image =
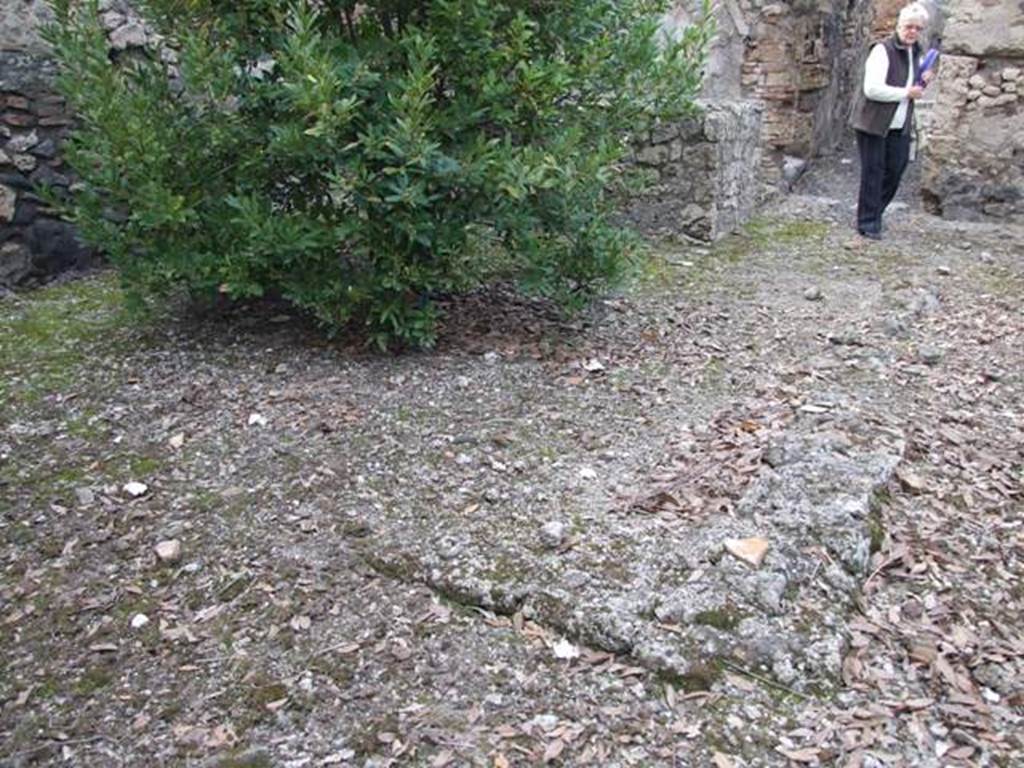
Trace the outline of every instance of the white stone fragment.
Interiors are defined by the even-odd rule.
[[[727,539],[724,543],[725,548],[730,554],[756,568],[760,567],[769,549],[769,542],[765,539],[757,537],[742,539]]]
[[[564,523],[560,521],[549,521],[543,525],[540,533],[543,544],[547,547],[553,549],[560,547],[566,541],[568,533],[567,529]]]
[[[563,638],[554,644],[552,649],[556,658],[564,660],[569,660],[577,658],[581,655],[579,648],[567,640]]]
[[[150,488],[144,483],[132,481],[125,484],[122,490],[131,496],[137,498],[146,494]]]
[[[161,541],[153,548],[159,560],[164,563],[174,563],[181,559],[182,553],[182,545],[180,541],[176,539]]]

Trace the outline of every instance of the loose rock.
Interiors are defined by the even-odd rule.
[[[770,545],[767,540],[759,537],[754,537],[743,539],[729,539],[724,542],[726,552],[756,568],[760,567],[768,551]]]
[[[823,294],[820,288],[816,286],[805,289],[803,296],[807,301],[819,301],[823,298]]]
[[[183,549],[180,540],[174,539],[162,541],[155,546],[154,550],[158,558],[161,562],[170,564],[178,562],[181,558]]]
[[[564,523],[560,521],[550,521],[545,523],[541,530],[541,538],[544,545],[551,549],[556,549],[564,544],[568,536],[568,530]]]

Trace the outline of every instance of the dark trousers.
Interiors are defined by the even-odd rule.
[[[909,159],[910,130],[893,130],[882,136],[877,136],[860,131],[856,132],[861,168],[861,176],[857,212],[857,227],[859,232],[876,234],[881,232],[882,214],[895,195]]]

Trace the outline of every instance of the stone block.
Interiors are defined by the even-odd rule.
[[[51,167],[47,165],[43,165],[38,167],[29,177],[33,185],[56,187],[67,187],[71,183],[69,177],[56,171]]]
[[[641,148],[637,153],[637,162],[642,165],[653,166],[661,166],[669,159],[669,149],[664,145],[654,145]]]
[[[135,47],[145,47],[147,40],[147,36],[145,28],[141,23],[135,22],[129,22],[118,28],[111,33],[109,37],[110,44],[112,49],[120,51]]]
[[[21,127],[31,127],[37,125],[37,118],[32,113],[12,112],[6,112],[3,116],[3,122],[10,126]]]
[[[35,111],[38,117],[43,118],[57,116],[64,116],[66,113],[66,107],[62,104],[40,104]]]
[[[110,10],[100,14],[100,23],[104,30],[111,32],[125,24],[127,20],[124,14],[114,10]]]
[[[4,185],[0,185],[0,222],[10,222],[14,220],[17,198],[17,192],[9,186]]]
[[[652,130],[651,139],[651,144],[661,144],[669,142],[674,139],[678,138],[680,134],[680,128],[678,123],[674,122],[673,123],[661,124],[657,126]]]
[[[32,182],[20,173],[14,172],[4,172],[0,174],[0,185],[6,186],[15,190],[20,190],[28,192],[32,191]]]
[[[56,143],[51,139],[45,139],[31,149],[32,153],[40,158],[51,159],[55,157],[57,153]]]
[[[86,267],[94,258],[93,251],[82,244],[71,225],[55,219],[37,218],[27,229],[26,244],[31,252],[34,272],[40,275],[53,275],[69,269]]]
[[[18,154],[13,156],[13,164],[18,170],[24,173],[30,172],[36,168],[38,161],[32,154]]]
[[[35,203],[22,199],[17,205],[15,216],[11,223],[16,226],[23,227],[31,223],[37,217],[39,210],[39,206]]]
[[[54,18],[46,0],[3,0],[0,4],[0,45],[8,49],[41,53],[47,51],[48,46],[39,34],[43,24],[50,22]]]
[[[33,131],[16,135],[11,138],[6,144],[5,148],[8,152],[17,153],[21,153],[28,152],[39,143],[38,133],[34,130]]]
[[[943,37],[943,47],[948,53],[981,57],[1024,57],[1024,24],[1020,24],[1022,11],[1019,3],[1012,0],[958,0],[954,3],[947,3],[948,12]]]
[[[0,287],[11,288],[20,284],[29,276],[32,270],[31,254],[23,244],[18,242],[5,242],[0,248]]]
[[[788,71],[781,71],[779,72],[770,72],[766,73],[763,79],[764,85],[769,88],[784,87],[791,87],[794,82],[794,75]]]

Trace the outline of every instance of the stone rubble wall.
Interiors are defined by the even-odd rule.
[[[1017,0],[966,0],[951,4],[944,37],[944,52],[936,85],[939,91],[929,118],[929,138],[922,150],[922,195],[927,209],[948,218],[975,220],[985,219],[1024,223],[1024,107],[1021,100],[1024,89],[1024,13]]]
[[[37,283],[64,271],[88,267],[98,259],[94,251],[81,243],[73,226],[59,219],[36,193],[38,187],[47,187],[61,196],[75,181],[60,152],[74,121],[63,98],[55,93],[56,65],[39,31],[52,17],[44,0],[6,0],[0,3],[0,290]],[[154,38],[120,0],[104,0],[100,3],[114,58],[127,50],[153,44]]]
[[[703,241],[711,241],[736,229],[750,217],[758,201],[757,178],[760,160],[761,106],[749,101],[703,102],[697,117],[659,127],[642,141],[634,161],[646,173],[649,183],[645,190],[631,196],[626,213],[627,219],[642,232],[658,236],[679,234]]]
[[[37,184],[66,190],[71,181],[59,150],[69,131],[72,121],[63,99],[54,93],[53,82],[56,70],[37,31],[51,17],[43,0],[20,0],[0,5],[0,290],[42,278],[69,268],[86,266],[93,255],[77,241],[73,228],[53,215],[35,192]]]

